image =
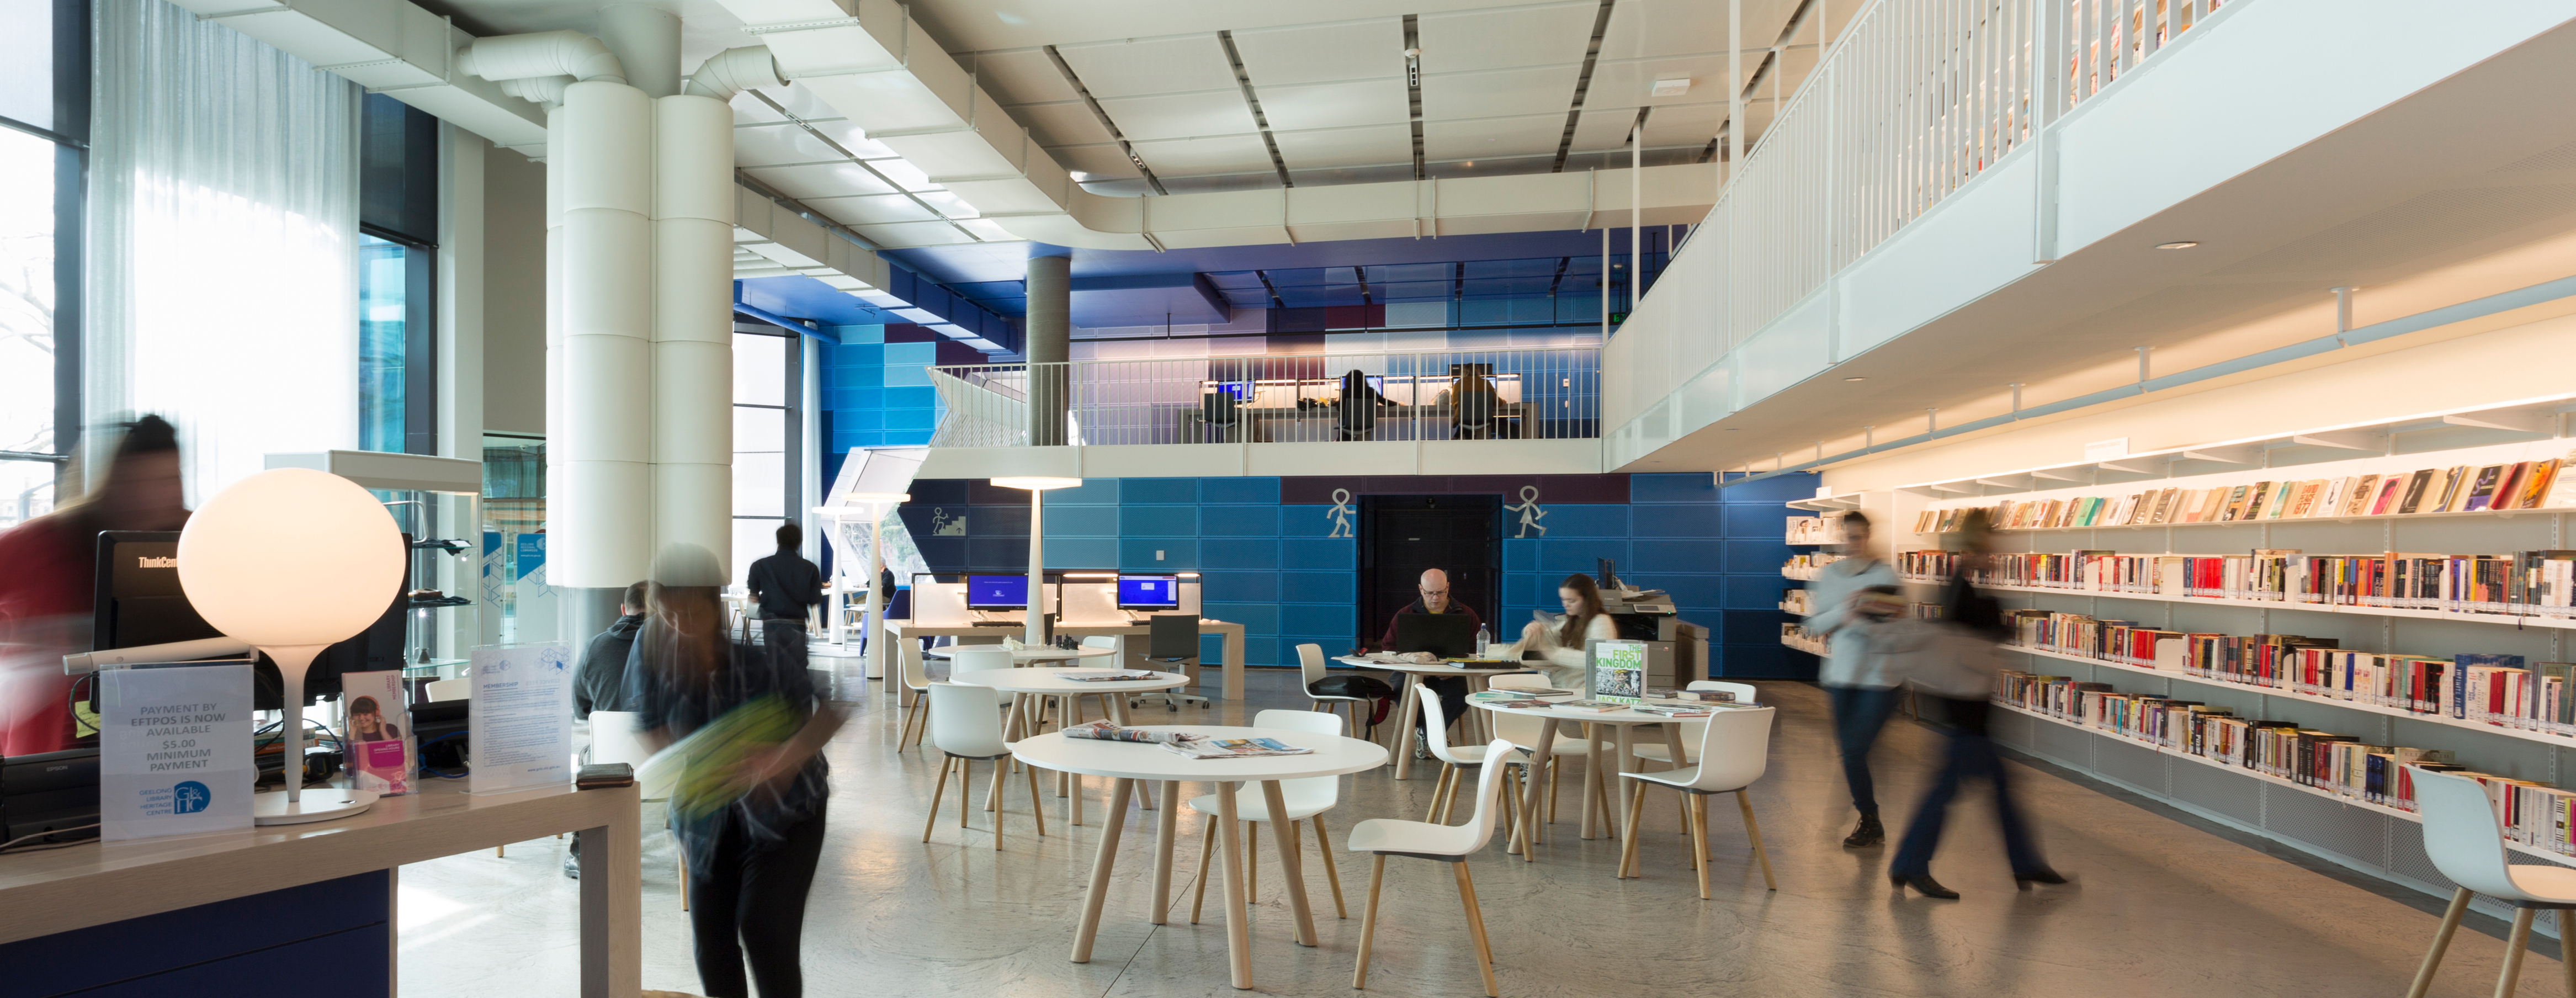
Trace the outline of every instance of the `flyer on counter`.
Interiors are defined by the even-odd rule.
[[[251,829],[256,777],[252,715],[253,693],[252,666],[241,664],[142,666],[103,670],[97,674],[101,701],[100,776],[101,839],[113,840]]]
[[[343,673],[343,716],[341,729],[348,751],[346,764],[356,789],[387,796],[412,793],[417,751],[400,670]]]
[[[471,692],[468,710],[469,794],[487,794],[566,784],[572,779],[570,657],[567,644],[555,643],[483,646],[470,650]]]

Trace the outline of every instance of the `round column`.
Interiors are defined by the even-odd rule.
[[[655,548],[674,543],[703,546],[731,571],[732,507],[732,267],[733,189],[732,116],[726,103],[705,96],[675,95],[654,99],[652,262],[652,445]]]
[[[559,380],[549,399],[549,452],[554,458],[549,501],[549,582],[557,587],[608,591],[613,615],[614,591],[649,575],[653,494],[650,471],[651,357],[651,101],[633,86],[584,81],[569,86],[559,115],[560,142],[549,147],[550,186],[560,192],[560,238],[550,240],[550,271],[556,272],[562,335],[549,349],[549,369]],[[566,640],[586,640],[593,626],[584,593],[571,593],[564,610]]]
[[[1070,444],[1066,432],[1066,415],[1069,404],[1069,334],[1070,250],[1040,244],[1032,246],[1032,255],[1027,261],[1025,326],[1023,352],[1029,364],[1030,443],[1036,447]]]

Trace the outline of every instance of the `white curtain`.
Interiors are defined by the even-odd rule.
[[[264,454],[353,447],[357,441],[356,276],[359,87],[164,0],[97,0],[96,10],[85,328],[85,439],[105,444],[107,424],[149,411],[171,420],[180,431],[191,506],[262,468]],[[92,482],[100,465],[91,451]]]

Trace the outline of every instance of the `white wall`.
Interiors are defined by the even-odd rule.
[[[484,332],[482,375],[483,426],[496,432],[545,434],[545,165],[514,153],[494,150],[484,158],[482,309]]]

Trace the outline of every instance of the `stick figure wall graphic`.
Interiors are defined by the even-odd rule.
[[[1335,504],[1325,515],[1333,522],[1332,531],[1328,534],[1328,538],[1348,538],[1356,536],[1350,518],[1354,511],[1350,506],[1351,494],[1347,489],[1335,488],[1332,494]]]
[[[1519,530],[1514,539],[1528,538],[1530,530],[1535,529],[1543,537],[1548,529],[1539,522],[1546,514],[1537,501],[1539,491],[1536,486],[1523,486],[1521,490],[1522,504],[1506,505],[1505,509],[1519,513]]]

